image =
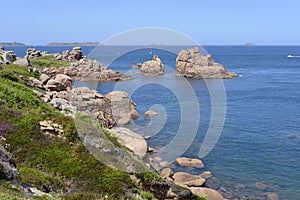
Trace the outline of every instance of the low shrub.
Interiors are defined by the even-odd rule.
[[[65,61],[58,60],[52,55],[48,55],[50,56],[44,56],[31,59],[30,58],[30,62],[33,68],[49,68],[53,67],[55,68],[64,67],[68,67],[70,65],[69,63]]]

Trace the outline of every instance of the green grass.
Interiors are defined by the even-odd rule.
[[[0,199],[3,200],[23,200],[25,199],[24,192],[14,186],[13,186],[7,182],[0,180]],[[26,200],[58,200],[62,198],[58,195],[52,195],[52,197],[47,196],[37,197],[39,196],[26,195]]]
[[[64,115],[38,98],[36,94],[29,88],[19,82],[2,77],[0,80],[0,122],[13,128],[0,133],[6,138],[6,141],[1,141],[0,145],[10,144],[8,151],[12,153],[16,161],[20,174],[19,178],[22,183],[28,183],[33,185],[39,189],[44,185],[63,195],[65,199],[98,199],[107,194],[115,198],[123,197],[125,188],[132,187],[133,183],[130,177],[127,173],[114,170],[96,160],[85,148],[78,137],[76,128],[73,119]],[[39,122],[44,120],[51,120],[55,123],[62,125],[64,130],[64,135],[68,140],[63,140],[59,138],[46,136],[39,130]],[[3,198],[9,199],[5,193],[3,193]]]
[[[156,200],[156,199],[152,193],[147,191],[145,192],[144,193],[142,190],[141,195],[144,199],[151,200]]]
[[[31,59],[30,58],[30,62],[33,68],[48,68],[55,67],[53,68],[68,67],[70,64],[68,62],[60,60],[58,60],[52,55],[48,55],[50,56],[44,56]]]
[[[24,81],[30,77],[32,77],[39,78],[39,74],[35,72],[34,72],[27,67],[25,66],[20,66],[12,64],[10,65],[5,65],[0,67],[2,67],[0,70],[0,77],[6,79],[12,80],[12,81],[24,83]]]
[[[147,171],[149,172],[141,172],[136,174],[136,176],[140,179],[141,179],[142,184],[145,185],[150,185],[156,182],[159,182],[163,180],[162,177],[158,176],[158,174],[152,171]]]

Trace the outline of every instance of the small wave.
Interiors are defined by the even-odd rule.
[[[289,55],[286,57],[291,58],[300,58],[300,56],[296,55]]]

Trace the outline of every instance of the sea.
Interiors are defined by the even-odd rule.
[[[173,47],[163,48],[151,46],[141,48],[135,47],[113,47],[102,47],[98,49],[94,47],[82,47],[83,54],[99,61],[109,67],[124,73],[129,73],[136,77],[132,80],[116,83],[99,82],[98,84],[78,82],[74,84],[78,86],[87,86],[97,90],[104,95],[112,90],[128,88],[130,97],[136,104],[140,117],[127,126],[142,135],[144,131],[154,131],[148,145],[158,150],[166,147],[176,155],[192,158],[199,158],[199,150],[204,144],[209,130],[215,131],[214,144],[207,154],[200,157],[206,167],[202,168],[181,167],[174,162],[170,165],[174,171],[184,171],[194,174],[199,174],[204,171],[211,171],[214,176],[207,181],[207,186],[219,190],[229,199],[239,198],[250,199],[268,199],[267,195],[271,196],[278,195],[278,199],[295,200],[300,199],[300,56],[300,46],[203,46],[202,53],[208,53],[212,55],[214,61],[220,63],[229,70],[238,74],[237,78],[220,80],[204,80],[179,78],[174,76],[177,53],[187,47]],[[131,66],[152,59],[153,55],[158,55],[166,67],[165,74],[156,78],[151,78],[140,76],[137,69],[132,69]],[[59,47],[35,46],[36,49],[53,53],[72,49],[72,47]],[[143,112],[152,109],[159,112],[160,120],[144,117]],[[24,56],[28,47],[5,47],[6,50],[13,50],[19,56]],[[215,129],[211,128],[213,119],[221,121]],[[188,106],[181,104],[182,96],[190,101]],[[220,105],[215,105],[214,100],[221,95]],[[179,143],[186,145],[183,149]],[[159,128],[152,123],[158,123]],[[217,113],[219,106],[221,111]]]

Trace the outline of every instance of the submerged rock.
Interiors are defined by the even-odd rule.
[[[199,50],[196,46],[195,48],[180,51],[177,57],[176,62],[176,71],[177,69],[176,75],[180,77],[195,78],[207,79],[214,78],[223,78],[227,79],[230,78],[235,77],[238,75],[225,69],[221,64],[213,62],[212,59],[211,55],[201,55]]]
[[[211,177],[212,177],[212,173],[209,171],[205,171],[201,173],[200,176],[205,179],[207,179]]]
[[[279,200],[279,195],[277,193],[273,192],[268,192],[266,193],[267,199],[268,200]]]
[[[267,185],[265,183],[261,182],[257,182],[253,184],[255,185],[255,187],[261,190],[265,190],[267,187]]]

